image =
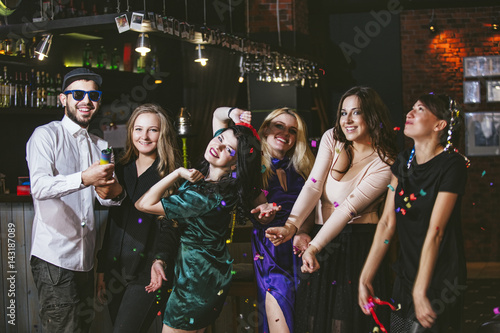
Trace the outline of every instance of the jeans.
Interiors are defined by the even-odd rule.
[[[31,269],[38,292],[39,305],[40,309],[39,312],[42,322],[42,326],[43,332],[58,333],[88,333],[94,317],[94,275],[93,270],[86,272],[81,272],[71,271],[54,265],[32,255],[31,262]]]

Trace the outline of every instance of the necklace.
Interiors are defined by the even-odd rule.
[[[361,162],[371,156],[376,152],[374,151],[371,152],[371,153],[364,157],[359,160],[359,161],[351,163],[351,167],[352,167],[357,164]]]

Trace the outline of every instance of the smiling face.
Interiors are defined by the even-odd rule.
[[[227,130],[215,137],[210,141],[206,149],[204,156],[211,166],[223,169],[228,168],[233,168],[236,164],[237,157],[236,155],[237,151],[236,150],[238,142],[232,130]]]
[[[60,97],[62,105],[65,105],[65,113],[68,118],[83,128],[87,128],[95,113],[98,110],[100,102],[94,102],[90,100],[88,94],[85,94],[84,98],[80,101],[76,101],[71,94],[61,94]],[[98,86],[94,81],[88,80],[79,80],[70,84],[65,90],[83,90],[85,91],[98,90]]]
[[[371,142],[368,126],[364,118],[363,114],[363,110],[361,110],[360,105],[359,99],[356,95],[352,95],[345,98],[343,102],[342,107],[340,114],[340,125],[343,132],[347,140],[352,142],[361,143],[366,143]]]
[[[272,120],[269,124],[269,126],[265,132],[265,137],[272,157],[282,159],[289,150],[294,147],[297,138],[298,126],[297,119],[293,116],[287,113],[283,113]]]
[[[446,121],[440,120],[437,116],[432,113],[424,103],[419,100],[415,103],[413,107],[406,116],[405,128],[404,129],[404,134],[412,139],[429,136],[434,132],[438,132],[443,129],[446,124]]]
[[[160,137],[160,119],[156,114],[152,113],[143,113],[136,117],[132,131],[132,141],[139,155],[153,156],[156,157],[158,141]]]

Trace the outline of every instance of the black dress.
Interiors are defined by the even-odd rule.
[[[164,311],[167,298],[167,290],[171,288],[173,277],[174,260],[178,246],[178,237],[176,229],[171,224],[159,219],[154,215],[138,211],[133,204],[148,190],[161,179],[157,171],[158,159],[143,173],[138,178],[135,160],[123,165],[117,165],[115,171],[120,183],[126,190],[127,196],[119,207],[114,207],[110,209],[103,246],[98,255],[98,264],[97,271],[105,273],[109,312],[114,325],[115,332],[140,332],[147,331],[155,316]],[[162,243],[162,258],[167,264],[167,284],[156,293],[147,293],[144,288],[150,283],[151,268],[155,253],[158,253],[157,239],[160,234],[165,239]]]
[[[443,152],[426,163],[418,164],[414,160],[408,170],[407,166],[410,150],[399,153],[398,158],[392,167],[392,172],[398,179],[398,185],[395,195],[395,201],[397,228],[400,244],[399,256],[395,268],[397,275],[393,291],[393,298],[396,303],[401,303],[401,310],[393,313],[391,320],[391,333],[407,332],[415,317],[412,295],[412,289],[416,278],[420,260],[420,256],[427,232],[434,204],[439,192],[449,192],[459,194],[444,233],[430,286],[427,294],[432,306],[438,317],[437,321],[433,328],[432,332],[442,332],[450,326],[454,327],[454,332],[461,332],[462,311],[466,285],[466,266],[462,231],[461,226],[461,200],[464,193],[467,176],[465,158],[454,152]]]

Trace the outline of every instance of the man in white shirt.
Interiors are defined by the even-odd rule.
[[[99,165],[100,151],[109,147],[107,142],[86,131],[90,122],[100,105],[102,77],[85,68],[71,70],[64,78],[60,99],[65,108],[65,115],[61,121],[54,121],[35,129],[27,144],[27,156],[35,214],[33,224],[31,256],[31,264],[34,280],[38,290],[40,313],[44,332],[88,332],[93,319],[94,276],[93,269],[96,246],[97,227],[94,220],[94,206],[96,197],[103,206],[119,205],[125,196],[124,191],[113,176],[114,164]]]

